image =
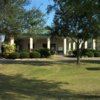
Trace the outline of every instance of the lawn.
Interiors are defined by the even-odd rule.
[[[78,66],[74,63],[56,62],[58,63],[40,62],[33,62],[33,63],[11,64],[0,64],[0,100],[100,100],[100,64],[84,63]]]

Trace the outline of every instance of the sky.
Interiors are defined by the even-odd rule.
[[[33,7],[39,8],[42,12],[46,14],[46,18],[47,18],[47,23],[45,24],[51,26],[53,22],[54,14],[54,12],[49,13],[51,14],[47,14],[46,13],[47,11],[47,6],[51,4],[52,5],[53,4],[53,0],[30,0],[30,4],[27,8],[27,9],[31,9]]]

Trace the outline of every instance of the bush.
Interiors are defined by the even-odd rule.
[[[34,52],[35,51],[39,52],[40,49],[36,48],[35,47],[32,51]]]
[[[15,52],[16,48],[15,49],[15,44],[5,44],[5,42],[2,46],[3,50],[3,56],[6,58],[11,54]]]
[[[77,50],[74,50],[73,53],[73,54],[76,58],[77,54]]]
[[[99,51],[95,51],[97,52],[94,52],[94,56],[96,57],[100,57],[100,52]]]
[[[94,53],[91,51],[90,51],[85,54],[89,57],[94,57]]]
[[[30,58],[40,58],[41,56],[39,52],[35,51],[34,51],[30,53]]]
[[[21,52],[20,53],[20,58],[29,58],[30,56],[29,52],[23,51]]]
[[[96,50],[90,49],[84,49],[81,51],[81,55],[79,56],[83,57],[82,56],[95,57],[93,56],[97,57],[100,57],[100,52]],[[77,50],[74,50],[73,53],[73,54],[76,58],[77,54]]]
[[[87,53],[91,50],[87,49],[83,49],[81,52],[81,56],[87,56]]]
[[[40,49],[39,51],[41,55],[42,58],[46,58],[50,56],[51,54],[50,55],[50,50],[46,48],[42,48],[44,49]]]
[[[20,57],[20,53],[16,52],[12,53],[7,57],[10,59],[15,59]]]
[[[54,50],[50,50],[50,54],[53,55],[55,54],[55,51]]]

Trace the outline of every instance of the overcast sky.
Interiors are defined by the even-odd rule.
[[[46,13],[47,9],[47,6],[51,4],[53,4],[53,0],[30,0],[31,4],[27,7],[27,9],[31,9],[33,7],[39,8],[43,13]],[[51,25],[53,21],[54,13],[53,11],[52,13],[51,13],[48,15],[46,15],[47,21],[47,25]]]

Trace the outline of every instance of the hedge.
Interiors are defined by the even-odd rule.
[[[82,56],[86,57],[84,56],[91,57],[100,57],[100,51],[91,49],[83,49],[81,52],[81,56],[80,54],[81,58]],[[73,54],[76,58],[77,54],[77,50],[74,50],[73,53]]]
[[[39,52],[35,51],[34,51],[30,53],[30,58],[40,58],[41,56],[41,54]]]

